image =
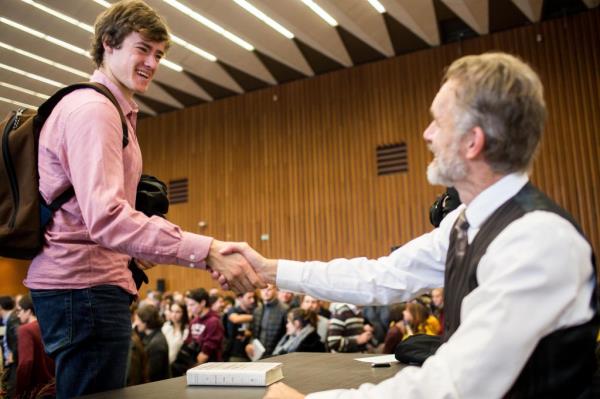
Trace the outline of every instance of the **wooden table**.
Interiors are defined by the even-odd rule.
[[[356,388],[364,382],[377,383],[396,374],[404,365],[396,364],[383,368],[373,368],[370,364],[353,360],[359,357],[374,356],[369,354],[293,353],[287,355],[272,357],[264,361],[283,363],[283,373],[285,378],[281,381],[305,394],[325,390],[339,388]],[[263,397],[265,392],[265,387],[239,387],[187,386],[184,376],[171,379],[85,396],[86,399],[106,399],[110,398],[129,399],[168,399],[207,398],[226,399],[230,398],[243,399],[259,399]]]

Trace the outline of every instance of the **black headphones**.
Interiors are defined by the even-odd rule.
[[[458,193],[453,187],[448,187],[442,195],[438,196],[430,208],[429,214],[430,222],[433,226],[437,228],[440,224],[444,217],[449,213],[458,207],[461,203]]]

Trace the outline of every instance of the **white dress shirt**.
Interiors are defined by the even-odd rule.
[[[477,268],[478,287],[465,297],[461,306],[461,325],[449,340],[421,368],[407,366],[393,377],[378,384],[363,384],[358,389],[325,391],[308,395],[308,399],[335,398],[412,398],[501,398],[512,386],[540,339],[558,329],[583,323],[591,319],[593,315],[590,303],[594,282],[591,260],[591,247],[568,221],[551,212],[533,211],[509,224],[489,245]],[[328,262],[300,262],[280,260],[276,284],[282,289],[306,293],[322,299],[365,305],[390,304],[407,300],[429,289],[443,286],[446,255],[452,227],[464,204],[443,219],[440,227],[406,244],[387,256],[374,260],[364,258],[338,259]],[[466,209],[469,243],[474,239],[484,221],[528,182],[528,176],[511,173],[478,195]]]

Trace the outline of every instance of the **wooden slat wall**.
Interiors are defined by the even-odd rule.
[[[28,291],[21,282],[25,279],[29,261],[25,261],[0,258],[0,295],[9,295],[14,296],[18,294],[26,294]]]
[[[429,229],[428,208],[442,188],[429,186],[426,180],[426,167],[431,158],[422,139],[422,132],[429,122],[428,107],[438,89],[444,67],[461,55],[496,50],[517,54],[534,66],[543,79],[550,114],[540,155],[534,166],[533,181],[574,215],[594,245],[596,252],[600,249],[599,214],[595,206],[600,196],[599,112],[600,72],[599,31],[600,13],[597,9],[582,14],[444,46],[284,85],[141,121],[139,131],[146,171],[166,180],[188,176],[190,183],[190,204],[172,206],[168,218],[187,229],[227,240],[245,240],[267,256],[300,259],[323,259],[360,256],[376,257],[387,253],[392,245],[404,243]],[[405,141],[409,150],[409,173],[377,178],[375,152],[376,145]],[[166,278],[168,289],[184,289],[195,286],[212,286],[208,274],[177,267],[160,266],[151,272],[153,279]],[[199,220],[207,221],[207,227],[201,231],[197,226]],[[270,241],[260,241],[261,232],[270,234]]]
[[[598,254],[600,250],[600,216],[596,206],[600,196],[600,145],[598,135],[600,128],[600,51],[599,41],[600,9],[581,14],[469,40],[255,92],[140,121],[138,129],[146,171],[166,180],[189,177],[189,204],[173,205],[167,217],[185,229],[225,240],[245,240],[267,256],[305,260],[360,256],[376,257],[388,253],[391,246],[401,244],[429,230],[428,208],[442,188],[429,186],[426,180],[426,167],[431,158],[422,139],[422,132],[429,123],[428,107],[439,87],[443,68],[462,55],[500,49],[517,54],[534,66],[543,80],[550,115],[539,157],[534,166],[533,181],[571,212],[581,225]],[[180,267],[158,266],[149,272],[154,288],[159,277],[165,279],[167,290],[214,286],[208,274]],[[409,173],[376,177],[376,145],[405,141],[409,152]],[[21,282],[20,266],[0,260],[2,281]],[[5,280],[7,265],[12,265],[13,276]],[[269,233],[269,241],[259,240],[262,233]],[[197,227],[200,220],[208,222],[204,229]]]

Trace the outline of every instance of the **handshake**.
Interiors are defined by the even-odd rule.
[[[264,288],[268,284],[274,284],[277,271],[277,260],[265,258],[246,243],[222,242],[224,241],[213,240],[206,261],[207,265],[207,269],[211,274],[213,278],[219,282],[223,289],[230,289],[237,293],[241,293],[252,291],[257,288]]]

